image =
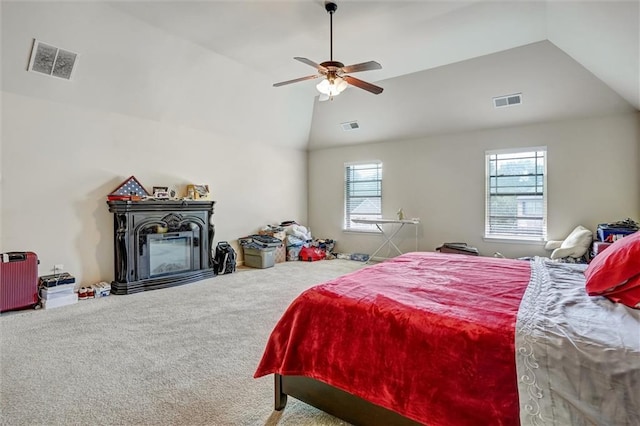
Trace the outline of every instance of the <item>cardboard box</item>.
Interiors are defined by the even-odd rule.
[[[284,242],[286,237],[286,235],[285,231],[280,231],[276,232],[270,231],[266,231],[262,230],[264,231],[259,231],[258,234],[263,235],[267,235],[278,239]]]
[[[52,299],[45,299],[41,302],[44,309],[49,309],[74,304],[78,302],[78,296],[76,293],[72,293],[72,294],[54,298]]]
[[[275,249],[274,254],[275,259],[275,263],[281,263],[286,262],[286,253],[287,255],[286,247],[283,245]]]
[[[594,241],[593,244],[592,252],[592,256],[594,257],[603,251],[607,248],[614,243],[610,243],[601,241]]]
[[[49,287],[42,287],[40,290],[41,299],[46,300],[69,296],[69,295],[74,294],[74,284],[63,284],[65,285],[60,285],[53,287],[47,288]]]

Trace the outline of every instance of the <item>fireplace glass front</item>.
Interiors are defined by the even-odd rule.
[[[154,234],[147,235],[147,239],[149,266],[149,277],[151,278],[193,270],[193,232],[178,232],[176,233]]]

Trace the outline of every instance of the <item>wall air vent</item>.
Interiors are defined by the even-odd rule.
[[[495,108],[499,108],[504,107],[519,105],[522,103],[522,93],[517,93],[515,94],[507,95],[493,98],[493,103]]]
[[[352,122],[347,122],[341,123],[341,124],[343,131],[351,131],[359,129],[360,127],[357,121],[350,121]]]
[[[61,49],[34,39],[28,70],[67,80],[72,79],[74,68],[78,55],[79,54]]]

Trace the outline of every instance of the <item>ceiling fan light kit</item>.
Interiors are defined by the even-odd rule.
[[[320,93],[329,97],[330,98],[339,94],[347,88],[348,84],[345,80],[340,77],[335,77],[332,82],[328,78],[321,81],[316,87]]]
[[[352,85],[374,94],[382,94],[383,88],[348,75],[346,74],[358,72],[379,69],[383,68],[378,62],[372,61],[346,66],[343,63],[333,60],[333,31],[332,20],[333,14],[337,9],[337,4],[332,2],[326,1],[325,8],[330,15],[330,60],[318,64],[306,58],[300,57],[294,57],[294,59],[316,68],[317,74],[307,76],[274,84],[275,87],[312,79],[320,77],[325,77],[316,87],[320,94],[319,101],[331,100],[343,91],[350,85]]]

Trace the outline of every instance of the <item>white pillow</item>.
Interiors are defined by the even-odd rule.
[[[554,250],[551,255],[551,259],[557,259],[567,257],[579,258],[586,254],[592,242],[593,234],[590,230],[582,226],[577,226],[562,243],[559,248]]]

